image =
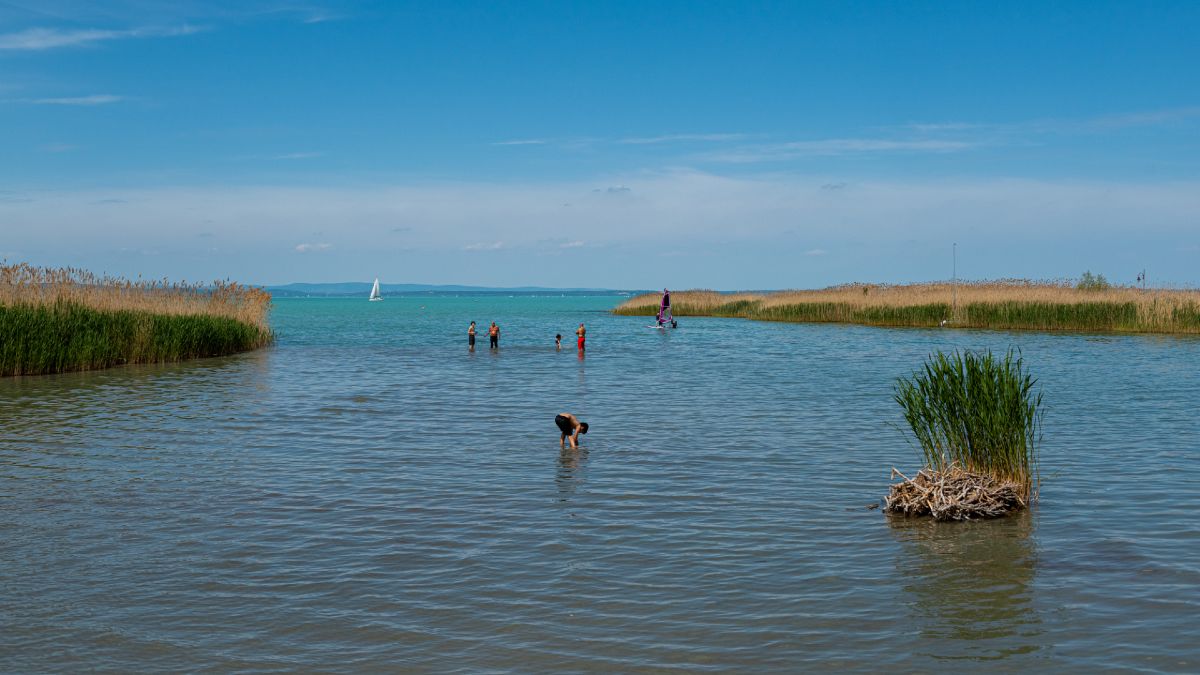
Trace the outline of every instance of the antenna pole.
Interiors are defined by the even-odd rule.
[[[952,317],[956,317],[957,313],[957,284],[956,261],[956,249],[957,245],[955,241],[952,246],[952,279],[953,289],[952,293],[953,299]]]

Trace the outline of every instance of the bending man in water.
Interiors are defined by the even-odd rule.
[[[578,435],[588,433],[588,424],[580,421],[577,417],[569,413],[563,412],[555,416],[555,423],[561,433],[560,442],[560,447],[565,447],[565,443],[569,438],[571,448],[574,449],[578,447]]]

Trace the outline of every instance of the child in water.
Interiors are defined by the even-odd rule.
[[[589,426],[586,422],[582,422],[574,415],[570,413],[564,412],[557,414],[554,421],[560,432],[560,447],[565,448],[566,442],[569,441],[571,449],[577,448],[579,435],[588,433]]]
[[[561,350],[561,341],[562,337],[561,334],[556,334],[555,339],[556,350]]]

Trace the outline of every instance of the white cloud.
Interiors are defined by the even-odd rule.
[[[517,140],[500,141],[491,143],[491,145],[498,146],[510,146],[533,145],[543,145],[548,143],[548,141],[543,139],[519,139]]]
[[[110,94],[98,94],[86,96],[28,99],[29,103],[45,105],[90,106],[94,106],[115,103],[124,100],[124,97]]]
[[[621,144],[638,145],[658,144],[676,142],[726,142],[746,139],[748,135],[740,133],[714,133],[710,134],[674,134],[646,137],[631,137],[616,141]]]
[[[933,136],[950,137],[962,132],[970,132],[975,136],[990,138],[994,142],[999,139],[1011,140],[1025,136],[1048,134],[1083,134],[1106,133],[1131,128],[1165,126],[1183,123],[1200,118],[1200,106],[1183,107],[1122,113],[1083,118],[1046,118],[997,123],[967,122],[918,123],[889,128],[895,132],[916,132],[924,137]]]
[[[309,24],[315,24],[335,21],[343,18],[343,15],[325,12],[314,12],[302,19],[302,23]]]
[[[951,122],[947,123],[920,123],[907,125],[905,128],[922,133],[938,133],[942,132],[971,130],[979,128],[984,125],[974,123],[956,122]]]
[[[290,153],[286,153],[272,156],[271,159],[284,160],[297,160],[315,158],[323,156],[323,153],[315,152],[294,152]]]
[[[956,140],[928,139],[902,140],[875,138],[839,138],[808,141],[752,145],[702,155],[701,159],[712,161],[735,163],[747,163],[779,161],[804,157],[891,153],[943,153],[958,152],[978,147],[980,143]]]
[[[1138,112],[1098,117],[1083,121],[1079,126],[1087,130],[1104,130],[1163,125],[1193,119],[1200,117],[1200,106],[1187,107]]]
[[[815,248],[804,251],[804,255],[811,257],[824,256],[828,254],[828,251],[820,248]]]
[[[7,250],[52,252],[56,260],[92,267],[106,263],[96,252],[120,246],[159,250],[163,271],[187,270],[188,276],[228,275],[238,279],[296,278],[295,257],[305,253],[315,264],[302,272],[308,278],[349,278],[367,263],[377,270],[392,265],[412,280],[477,281],[502,285],[501,280],[553,281],[555,264],[572,265],[599,285],[637,284],[659,254],[682,249],[678,274],[701,284],[797,284],[782,275],[788,260],[829,251],[812,261],[839,258],[838,274],[850,279],[898,280],[894,270],[905,266],[921,278],[941,278],[942,269],[926,265],[918,253],[958,245],[959,262],[977,276],[985,260],[995,276],[1021,275],[1039,260],[1051,275],[1078,274],[1090,264],[1095,272],[1105,258],[1117,261],[1100,270],[1112,275],[1123,256],[1144,258],[1163,280],[1198,280],[1193,259],[1186,264],[1177,246],[1196,243],[1196,214],[1200,212],[1200,181],[946,180],[871,181],[857,177],[842,194],[818,188],[842,177],[768,173],[729,177],[696,171],[602,175],[573,182],[415,183],[355,186],[213,186],[0,192],[0,224],[0,239]],[[199,231],[212,232],[230,257],[224,262],[186,267]],[[637,199],[613,199],[594,187],[635,183]],[[129,202],[117,208],[97,208],[95,201],[117,197]],[[388,234],[398,223],[412,228],[401,236]],[[138,273],[158,268],[128,266],[117,271]],[[756,262],[757,257],[777,260],[783,267]],[[570,251],[589,251],[583,263]]]
[[[464,247],[464,250],[471,251],[497,250],[505,248],[504,242],[500,241],[496,241],[492,242],[481,242],[470,244]]]
[[[0,50],[29,51],[36,51],[67,47],[82,46],[100,42],[122,39],[146,37],[164,37],[193,34],[202,31],[201,27],[186,25],[174,27],[144,27],[124,30],[84,29],[32,28],[13,33],[0,34]]]
[[[318,252],[326,251],[332,248],[332,245],[328,243],[303,243],[296,246],[294,250],[299,253]]]

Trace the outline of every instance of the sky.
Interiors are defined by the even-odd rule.
[[[767,289],[950,279],[1071,278],[1089,270],[1128,284],[1145,268],[1151,284],[1200,285],[1200,2],[751,2],[332,2],[0,0],[0,258],[46,266],[73,266],[117,275],[195,281],[227,278],[253,284],[350,281],[563,287]]]

